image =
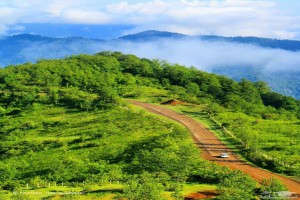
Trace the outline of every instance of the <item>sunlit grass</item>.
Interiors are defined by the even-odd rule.
[[[193,183],[188,183],[184,185],[183,188],[182,194],[185,196],[191,194],[191,193],[195,193],[203,191],[210,191],[215,190],[217,189],[217,185],[215,184],[209,184]]]
[[[46,187],[34,189],[23,187],[18,190],[13,192],[5,191],[7,193],[0,196],[1,200],[11,199],[14,196],[19,196],[22,200],[22,198],[26,199],[27,196],[30,200],[51,199],[73,199],[84,200],[99,199],[101,196],[101,200],[104,199],[110,200],[114,198],[118,194],[122,191],[124,185],[120,184],[111,184],[107,183],[102,185],[95,184],[91,185],[85,185],[81,184],[66,186],[57,185],[57,186]]]

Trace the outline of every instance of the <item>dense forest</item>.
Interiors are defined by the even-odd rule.
[[[235,138],[243,144],[245,154],[250,160],[273,170],[299,176],[300,172],[300,153],[299,136],[300,102],[292,98],[271,91],[266,83],[244,80],[237,82],[225,77],[200,71],[193,67],[187,68],[177,64],[170,64],[165,61],[142,59],[132,55],[125,55],[119,52],[102,52],[95,55],[80,55],[58,60],[41,60],[34,64],[30,63],[0,69],[0,149],[1,153],[0,172],[0,183],[3,190],[15,190],[29,182],[33,188],[37,183],[52,182],[58,183],[119,181],[125,184],[117,192],[116,196],[131,199],[164,199],[164,191],[170,191],[173,199],[182,199],[181,190],[184,183],[188,181],[219,183],[220,199],[253,199],[258,193],[256,182],[246,175],[202,160],[196,147],[192,145],[188,132],[183,127],[150,115],[127,104],[124,98],[150,99],[156,103],[166,99],[174,98],[191,103],[204,105],[205,111],[221,123],[223,127],[233,132]],[[280,184],[270,179],[264,187]],[[244,184],[232,184],[236,182]]]

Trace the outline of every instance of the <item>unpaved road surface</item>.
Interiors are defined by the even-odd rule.
[[[165,116],[181,123],[189,129],[192,134],[193,139],[197,146],[202,149],[202,157],[208,160],[217,162],[218,163],[229,167],[233,169],[238,169],[243,171],[251,176],[255,179],[259,181],[265,178],[269,178],[274,177],[281,180],[287,187],[290,192],[295,192],[300,195],[300,183],[296,181],[262,169],[253,166],[242,161],[238,156],[234,154],[232,150],[222,143],[215,135],[202,125],[198,122],[190,117],[183,115],[164,107],[135,101],[129,100],[130,103],[140,106],[154,113]],[[230,158],[220,158],[219,156],[221,152],[227,152]]]

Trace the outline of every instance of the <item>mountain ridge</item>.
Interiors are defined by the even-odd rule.
[[[262,47],[277,48],[292,51],[299,51],[300,49],[300,41],[296,40],[280,39],[265,38],[250,36],[237,36],[229,37],[214,35],[195,35],[195,36],[178,33],[164,31],[160,31],[150,30],[149,31],[145,31],[134,34],[127,35],[117,38],[119,39],[133,41],[146,41],[150,39],[160,39],[164,38],[173,39],[199,39],[207,41],[213,41],[234,42],[246,44],[252,44],[257,45]]]

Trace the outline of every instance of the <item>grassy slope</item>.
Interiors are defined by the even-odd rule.
[[[116,179],[113,180],[113,184],[108,183],[111,178],[108,173],[95,177],[96,181],[83,184],[79,179],[72,182],[66,183],[62,186],[63,179],[69,177],[77,178],[81,174],[67,165],[63,165],[60,160],[68,159],[70,164],[75,163],[80,165],[93,165],[97,163],[107,161],[105,166],[114,168],[114,166],[122,165],[122,158],[118,161],[115,159],[121,154],[131,145],[170,133],[175,126],[182,126],[171,120],[156,115],[150,114],[139,108],[131,106],[118,107],[108,111],[83,112],[76,109],[70,109],[63,107],[57,107],[35,104],[18,116],[7,116],[0,119],[0,123],[4,129],[9,133],[1,143],[7,151],[6,154],[12,157],[2,158],[2,162],[17,170],[23,168],[21,173],[17,178],[22,179],[20,186],[22,192],[31,192],[21,198],[39,199],[52,196],[56,199],[60,199],[61,195],[57,194],[50,194],[50,192],[90,191],[85,195],[65,195],[65,198],[92,199],[92,197],[101,197],[101,199],[110,199],[122,191],[122,180],[120,180],[120,184],[116,184]],[[45,181],[35,173],[38,171],[47,171],[50,165],[59,174],[52,174],[58,181]],[[193,183],[184,187],[184,194],[192,191],[196,192],[206,188],[215,189],[214,185],[209,186]],[[9,199],[13,194],[6,190],[1,190],[1,199]],[[40,188],[36,188],[37,182],[40,182]],[[186,140],[191,141],[187,133]],[[43,194],[34,195],[35,191]],[[170,193],[166,193],[166,197],[170,197]],[[59,173],[66,174],[60,176]],[[34,181],[37,177],[38,181]],[[94,177],[87,177],[91,179]],[[49,189],[49,182],[51,186]]]

